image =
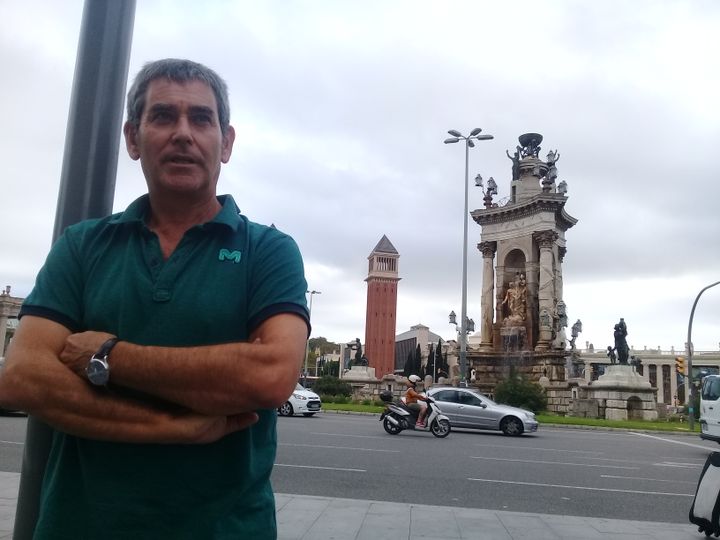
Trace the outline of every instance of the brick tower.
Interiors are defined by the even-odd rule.
[[[369,366],[375,368],[375,377],[380,378],[387,374],[393,374],[395,367],[395,343],[397,299],[398,265],[399,254],[387,237],[384,235],[368,257],[369,263],[369,271],[366,281],[368,285],[367,294],[366,328],[365,341],[365,355],[368,360]]]

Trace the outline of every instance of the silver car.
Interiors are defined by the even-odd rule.
[[[450,423],[453,428],[470,428],[475,429],[498,430],[509,436],[518,436],[526,432],[535,432],[538,428],[538,423],[533,412],[519,408],[506,405],[498,404],[476,390],[470,388],[456,387],[433,387],[426,392],[434,398],[442,413],[449,417]]]

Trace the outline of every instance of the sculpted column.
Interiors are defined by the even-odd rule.
[[[563,299],[563,284],[562,269],[562,265],[567,249],[564,247],[558,247],[558,263],[556,266],[556,273],[555,294],[558,301]]]
[[[494,273],[493,267],[494,257],[497,246],[496,242],[482,242],[477,245],[483,256],[483,271],[482,286],[481,309],[481,337],[480,350],[485,351],[491,351],[493,346],[493,313]]]
[[[552,325],[554,309],[555,279],[555,274],[553,268],[553,250],[554,244],[558,237],[558,233],[550,230],[535,233],[532,238],[538,243],[540,251],[539,264],[539,287],[538,291],[539,327],[539,338],[535,350],[540,351],[548,350],[552,339]]]

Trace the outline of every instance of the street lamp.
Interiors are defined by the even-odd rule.
[[[463,234],[463,255],[462,278],[461,319],[460,338],[460,380],[465,382],[467,366],[467,279],[467,255],[468,233],[468,178],[469,156],[469,149],[475,146],[473,141],[488,140],[494,139],[492,135],[481,135],[481,128],[474,128],[467,137],[456,130],[449,130],[448,133],[452,136],[444,140],[445,144],[457,143],[461,140],[465,142],[465,162],[464,195]]]
[[[687,385],[689,397],[689,406],[688,408],[689,428],[692,432],[694,428],[694,400],[695,386],[692,381],[692,358],[693,350],[691,338],[692,326],[695,309],[701,295],[708,289],[720,284],[720,280],[703,288],[698,294],[693,304],[690,315],[688,327],[688,331],[686,347],[687,363],[687,373],[689,384]]]
[[[304,382],[303,386],[306,386],[307,380],[308,365],[309,347],[309,341],[310,337],[308,335],[308,339],[306,343],[306,351],[304,363],[303,378]],[[311,319],[312,307],[313,295],[322,293],[320,291],[312,290],[313,291],[307,290],[306,293],[310,295],[308,314],[309,319]]]

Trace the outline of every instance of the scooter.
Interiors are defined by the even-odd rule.
[[[385,409],[381,415],[379,420],[383,423],[383,427],[388,434],[396,435],[405,430],[429,431],[435,436],[439,438],[443,438],[450,434],[451,428],[449,418],[442,414],[436,404],[434,399],[430,397],[426,397],[426,401],[428,410],[425,418],[426,428],[416,426],[417,417],[417,413],[408,407],[401,400],[393,400],[393,395],[389,390],[381,393],[380,398],[385,404]]]

